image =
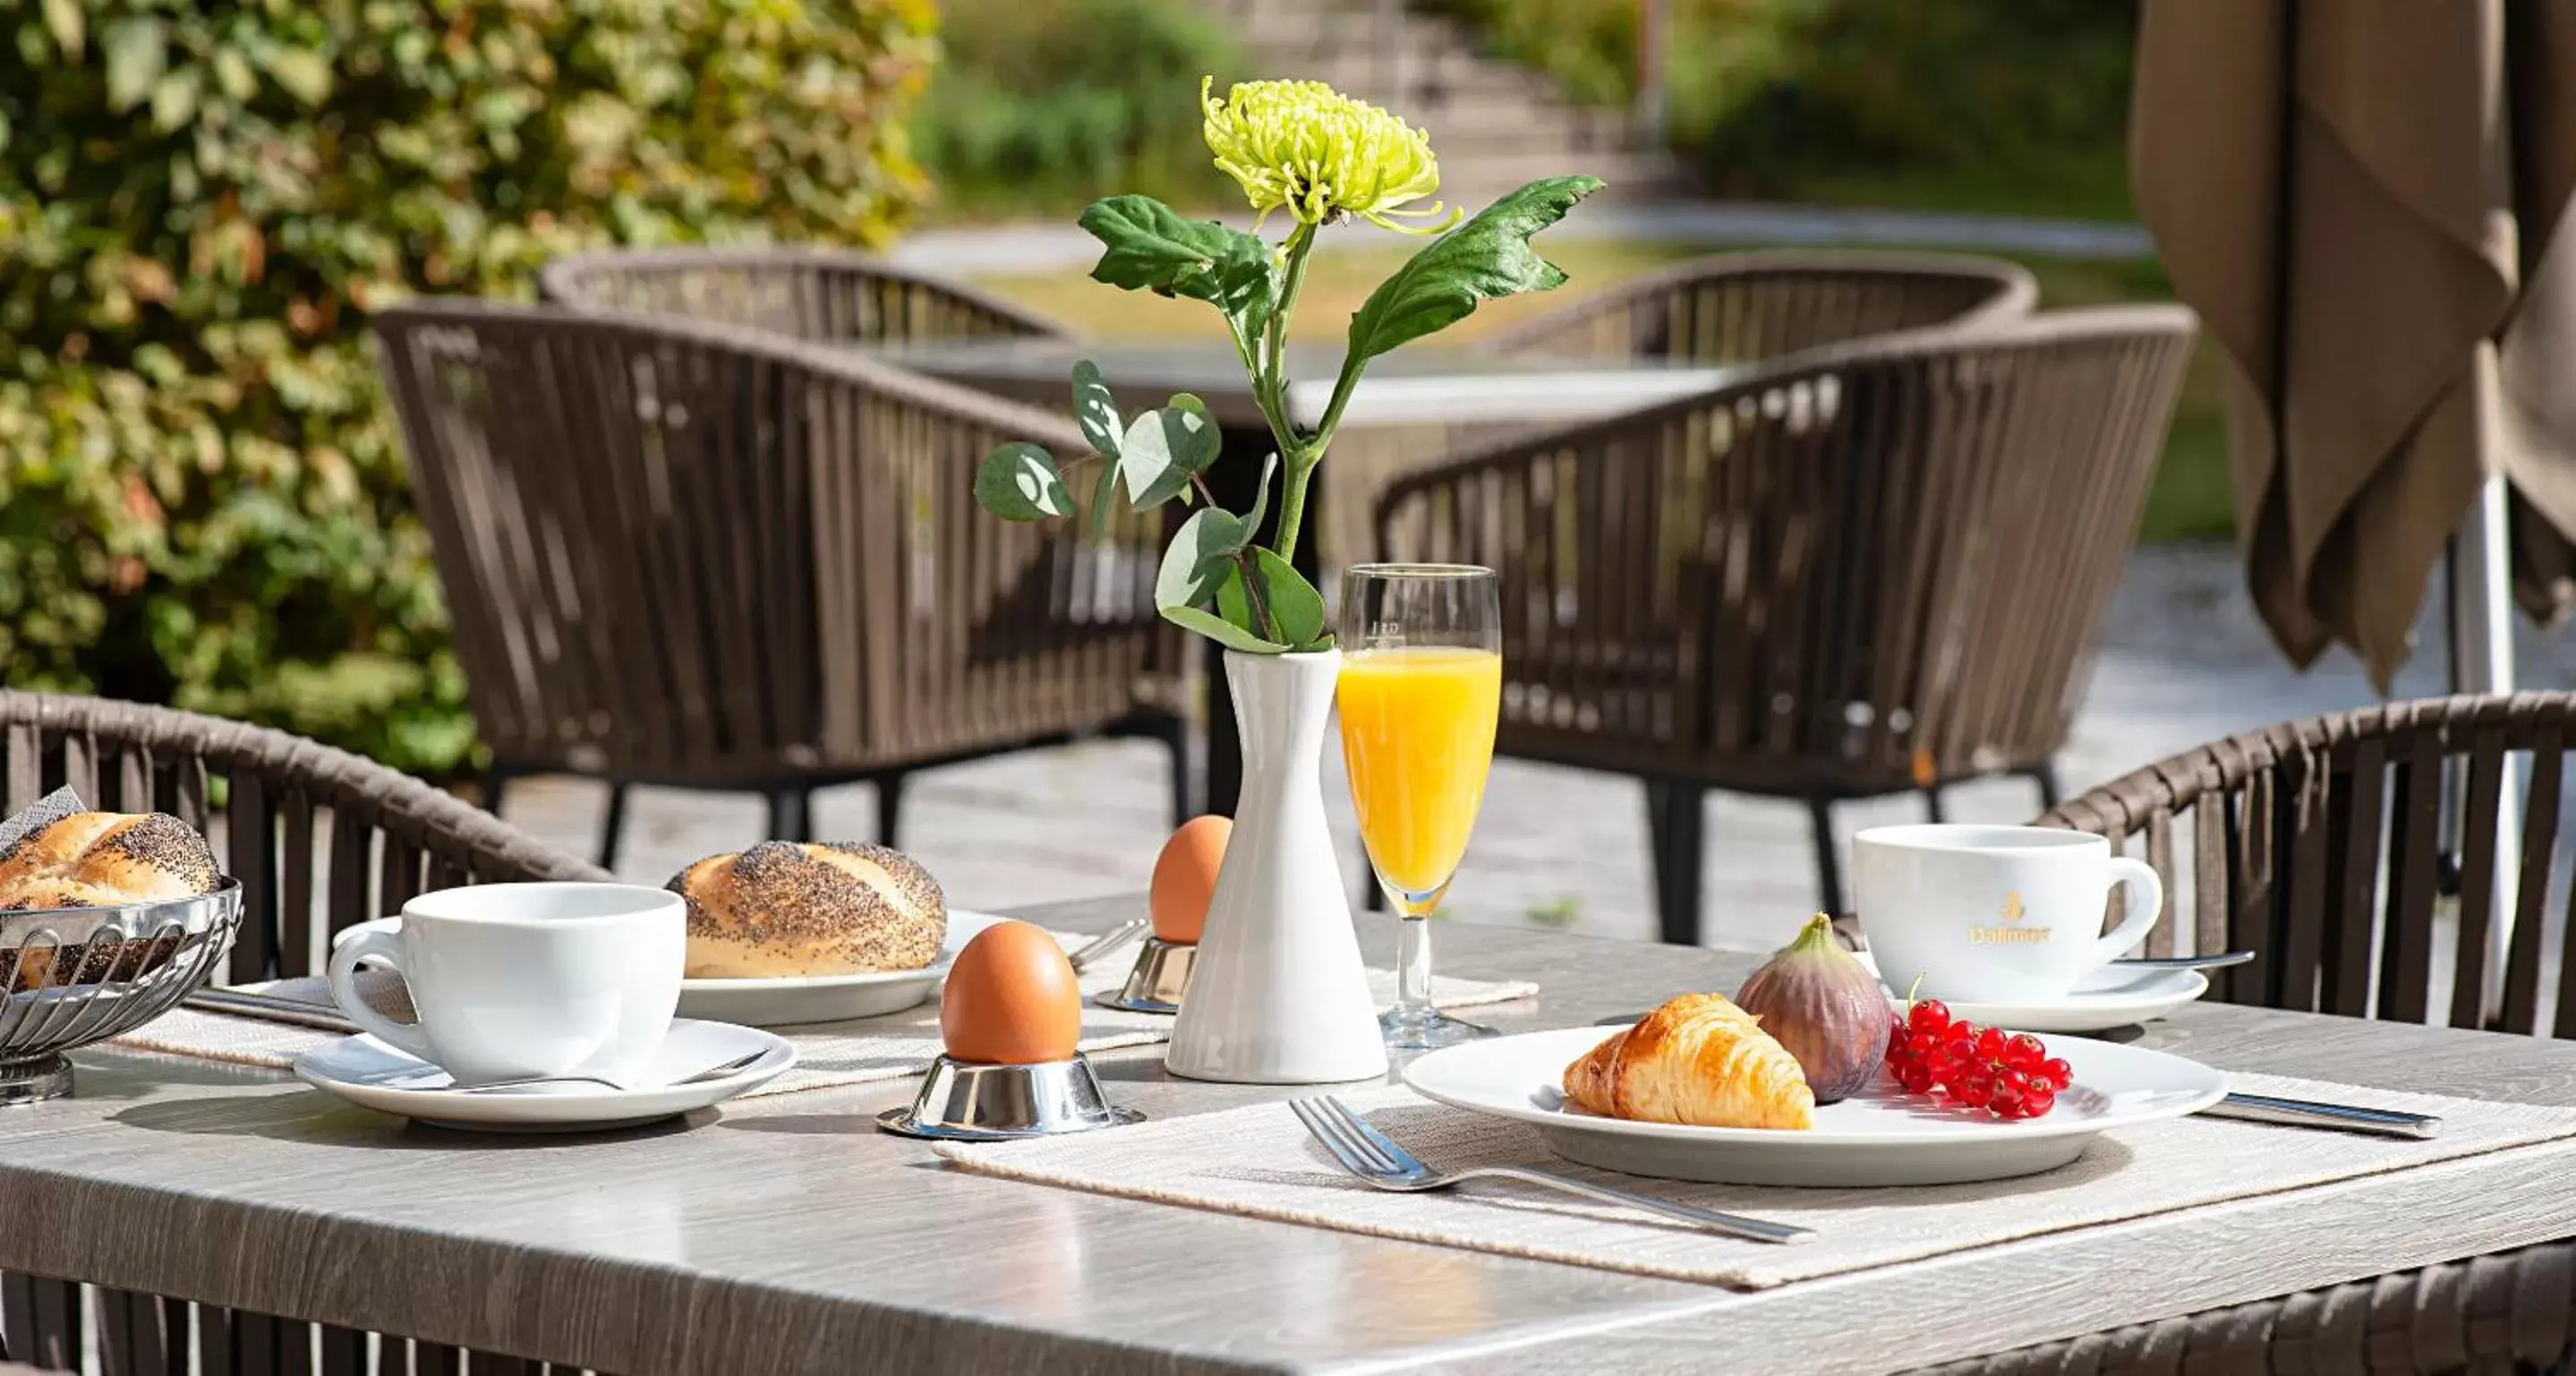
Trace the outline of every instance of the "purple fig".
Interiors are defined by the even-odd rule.
[[[1836,942],[1828,916],[1819,913],[1807,923],[1797,937],[1748,978],[1733,1000],[1798,1060],[1817,1105],[1830,1104],[1860,1091],[1879,1070],[1887,1049],[1893,1009],[1874,975]]]

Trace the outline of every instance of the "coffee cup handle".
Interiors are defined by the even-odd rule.
[[[384,1016],[361,997],[354,981],[360,961],[371,959],[391,969],[397,976],[405,977],[401,962],[399,918],[369,921],[350,928],[335,939],[327,969],[330,992],[338,1009],[360,1028],[393,1047],[425,1061],[434,1059],[429,1043],[417,1024],[402,1024]]]
[[[2125,918],[2111,932],[2100,938],[2095,947],[2093,965],[2097,968],[2108,965],[2142,943],[2162,913],[2165,895],[2161,877],[2149,864],[2131,857],[2111,857],[2109,861],[2113,886],[2143,891],[2144,902],[2129,902]]]

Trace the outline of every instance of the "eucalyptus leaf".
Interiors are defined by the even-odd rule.
[[[1096,452],[1113,461],[1118,455],[1121,420],[1115,398],[1093,360],[1083,359],[1076,362],[1070,373],[1075,416],[1079,427]]]
[[[1249,542],[1250,534],[1238,518],[1222,509],[1207,506],[1189,516],[1175,533],[1157,570],[1155,602],[1162,609],[1200,605],[1213,599],[1231,564],[1232,556]]]
[[[1279,457],[1275,451],[1265,455],[1261,477],[1250,512],[1243,519],[1244,528],[1252,538],[1257,538],[1268,512],[1270,487],[1279,463]]]
[[[1601,180],[1584,175],[1537,180],[1507,195],[1417,252],[1374,290],[1350,321],[1345,370],[1465,319],[1485,299],[1552,289],[1567,280],[1563,271],[1539,256],[1529,243],[1530,236],[1560,220],[1576,203],[1602,186]]]
[[[992,450],[980,465],[975,482],[975,497],[985,509],[1005,519],[1023,522],[1070,514],[1074,505],[1053,457],[1043,447],[1023,442],[1012,442]]]
[[[1260,628],[1266,611],[1269,627],[1285,645],[1304,647],[1323,635],[1324,607],[1320,594],[1286,559],[1265,547],[1255,546],[1234,561],[1217,594],[1218,612],[1228,620],[1249,627]]]
[[[1175,624],[1213,639],[1228,648],[1253,654],[1277,654],[1289,652],[1290,646],[1267,640],[1212,613],[1191,606],[1167,606],[1159,609],[1162,616]]]
[[[1255,258],[1267,270],[1269,247],[1256,236],[1214,222],[1188,219],[1153,197],[1132,194],[1103,199],[1086,208],[1077,222],[1104,245],[1104,253],[1091,272],[1095,280],[1126,289],[1148,289],[1163,295],[1182,295],[1224,306],[1228,295],[1247,296],[1252,290],[1249,267]]]
[[[1119,445],[1118,460],[1131,505],[1140,510],[1150,509],[1186,492],[1192,476],[1205,470],[1218,456],[1221,440],[1216,424],[1199,399],[1186,393],[1174,395],[1166,406],[1139,414],[1129,427]]]
[[[107,96],[110,110],[122,113],[144,102],[165,73],[168,53],[168,24],[160,17],[138,16],[118,20],[103,31],[100,44],[105,64]]]
[[[1114,461],[1104,459],[1096,485],[1090,515],[1090,538],[1096,543],[1105,539],[1108,533],[1108,523],[1113,510],[1118,488],[1118,469]]]

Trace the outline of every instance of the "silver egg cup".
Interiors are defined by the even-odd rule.
[[[1078,1052],[1068,1061],[1017,1065],[966,1063],[943,1054],[933,1062],[912,1105],[882,1112],[875,1121],[881,1130],[916,1138],[955,1141],[995,1141],[1059,1135],[1133,1123],[1145,1117],[1140,1111],[1110,1105],[1092,1065]]]
[[[1197,945],[1167,942],[1157,937],[1148,937],[1124,985],[1118,991],[1099,994],[1094,1000],[1099,1006],[1133,1012],[1168,1015],[1177,1014],[1194,962]]]

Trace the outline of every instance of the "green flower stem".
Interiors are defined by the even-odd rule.
[[[1264,374],[1256,379],[1262,408],[1279,448],[1286,472],[1277,535],[1271,549],[1293,562],[1301,527],[1307,480],[1323,451],[1323,437],[1300,438],[1286,412],[1285,352],[1295,305],[1302,291],[1317,226],[1301,222],[1285,242],[1285,274],[1279,301],[1269,321],[1265,341]]]

